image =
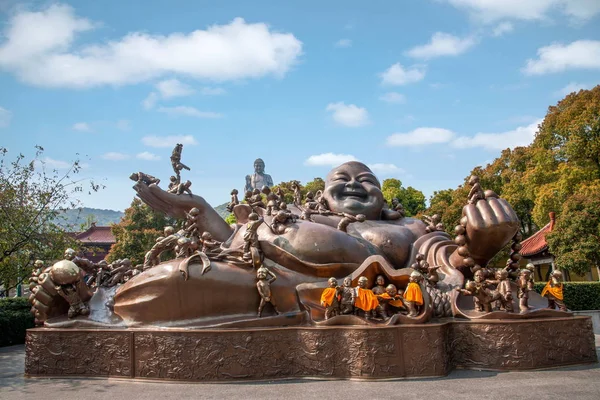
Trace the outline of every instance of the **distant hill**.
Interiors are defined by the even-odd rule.
[[[228,204],[229,203],[224,203],[220,205],[215,207],[214,208],[220,216],[224,219],[228,218],[227,217],[230,213],[226,208]]]
[[[99,209],[83,207],[84,208],[71,209],[64,212],[63,217],[57,222],[64,227],[74,227],[78,229],[80,225],[88,222],[88,217],[91,216],[98,226],[108,226],[113,223],[118,223],[124,214],[124,212],[105,209]]]

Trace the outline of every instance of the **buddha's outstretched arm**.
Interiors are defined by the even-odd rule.
[[[195,207],[200,211],[196,222],[201,232],[210,232],[214,239],[223,242],[227,240],[231,235],[233,230],[224,220],[202,197],[195,195],[183,194],[179,195],[166,192],[156,185],[147,185],[141,182],[134,184],[134,188],[142,201],[154,210],[162,212],[174,218],[182,219],[186,219],[186,213]]]

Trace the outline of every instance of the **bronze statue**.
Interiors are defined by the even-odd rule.
[[[444,231],[444,226],[442,222],[441,224],[441,217],[437,214],[432,215],[434,216],[430,216],[424,215],[423,218],[427,225],[426,229],[427,233],[429,233],[437,231]]]
[[[548,301],[548,308],[553,309],[557,308],[561,311],[567,311],[567,308],[564,302],[563,287],[563,276],[562,272],[558,270],[553,270],[549,280],[541,293],[542,297],[546,297]]]
[[[90,311],[88,306],[87,306],[79,295],[77,286],[80,284],[82,275],[79,267],[73,262],[69,260],[62,260],[53,265],[49,273],[50,277],[54,283],[56,292],[69,303],[68,318],[73,318],[79,315],[88,315]]]
[[[404,304],[402,294],[399,293],[396,286],[393,284],[389,284],[385,289],[385,291],[377,296],[380,302],[383,306],[385,312],[388,316],[402,312],[406,312],[406,308]]]
[[[285,202],[285,194],[281,186],[279,186],[275,192],[278,200],[278,204],[283,202],[284,204]]]
[[[385,320],[389,319],[383,308],[379,303],[376,295],[372,291],[367,288],[368,280],[364,275],[358,278],[358,285],[355,289],[356,293],[354,302],[355,312],[362,310],[367,318],[374,319],[379,316]]]
[[[215,255],[219,253],[220,247],[222,243],[218,241],[214,240],[210,232],[203,232],[202,237],[202,252],[208,255]]]
[[[246,184],[244,190],[247,191],[251,191],[255,189],[259,189],[259,190],[265,186],[269,187],[273,187],[273,181],[270,175],[264,172],[265,166],[263,159],[257,158],[254,163],[254,174],[246,176]]]
[[[287,203],[281,203],[279,207],[280,210],[274,215],[271,227],[272,231],[277,234],[281,234],[285,232],[286,224],[289,223],[295,223],[298,217],[298,216],[290,212],[287,207]]]
[[[371,289],[374,294],[376,295],[380,295],[386,292],[386,287],[385,282],[386,284],[385,277],[382,275],[377,275],[376,279],[375,280],[375,286]]]
[[[238,196],[238,192],[237,189],[233,189],[231,192],[231,200],[229,204],[227,206],[227,210],[230,212],[232,212],[234,207],[239,204]]]
[[[160,179],[157,178],[151,175],[143,173],[144,172],[136,172],[138,173],[133,173],[130,175],[130,179],[137,182],[141,182],[147,185],[156,184],[157,186],[160,182]]]
[[[191,169],[186,165],[181,162],[181,156],[183,145],[181,144],[177,144],[173,150],[171,157],[171,161],[172,167],[176,175],[178,184],[180,181],[180,174],[181,170],[185,169],[189,171]]]
[[[168,193],[172,193],[175,194],[180,195],[184,193],[188,193],[191,197],[192,193],[190,186],[192,185],[191,181],[187,180],[187,181],[180,183],[177,184],[172,187],[168,191]]]
[[[397,212],[399,213],[401,218],[404,218],[406,214],[405,210],[403,206],[400,202],[398,198],[393,198],[392,201],[392,210]]]
[[[132,266],[131,261],[126,258],[120,261],[120,265],[113,268],[110,272],[110,279],[105,286],[111,287],[124,282],[124,277],[125,279],[126,274],[130,273]]]
[[[362,214],[354,215],[346,213],[341,213],[342,218],[338,224],[337,229],[344,232],[347,232],[347,228],[351,223],[358,222],[364,222],[366,219],[365,215]],[[321,212],[318,213],[322,214]]]
[[[256,213],[252,212],[248,218],[249,221],[246,227],[246,231],[244,235],[244,239],[243,258],[246,260],[252,260],[252,248],[256,249],[257,254],[261,252],[258,233],[258,229],[265,219],[259,217]]]
[[[264,203],[261,195],[261,191],[258,189],[254,189],[248,203],[253,209],[257,207],[261,208],[266,209],[266,205]]]
[[[345,277],[343,283],[343,287],[341,301],[340,313],[345,315],[354,313],[354,306],[356,294],[355,290],[352,286],[352,277]]]
[[[529,311],[529,306],[528,302],[529,298],[529,292],[534,290],[533,281],[531,277],[532,272],[528,269],[524,269],[520,271],[519,276],[517,280],[517,286],[518,288],[517,297],[519,300],[519,308],[521,313]]]
[[[423,276],[417,271],[413,271],[410,276],[408,285],[404,294],[404,303],[409,311],[408,316],[411,317],[415,317],[419,314],[420,308],[424,303],[423,294],[420,285],[419,285],[423,278]]]
[[[510,281],[509,282],[508,276],[508,272],[504,270],[496,271],[496,289],[500,295],[497,303],[501,306],[496,308],[505,310],[507,312],[514,312],[513,303],[513,299]]]
[[[270,216],[275,212],[279,211],[279,200],[276,194],[270,191],[269,187],[265,187],[264,189],[263,187],[263,193],[265,193],[267,197],[266,211],[265,215]]]
[[[272,305],[274,310],[277,315],[280,312],[277,310],[275,302],[272,296],[271,285],[277,278],[274,273],[269,270],[266,267],[262,266],[257,270],[257,281],[256,285],[261,298],[260,303],[258,310],[258,317],[262,317],[262,312],[266,304],[269,303]]]
[[[167,192],[170,193],[176,193],[178,184],[179,184],[178,178],[175,176],[171,176],[170,178],[170,182],[168,186]]]
[[[293,204],[297,206],[298,208],[302,203],[302,195],[300,185],[301,184],[297,181],[292,181],[292,182],[291,186],[294,191],[294,199]]]
[[[469,178],[469,184],[472,186],[468,196],[468,204],[476,204],[480,200],[485,200],[485,195],[483,191],[479,182],[479,176],[474,175]]]
[[[517,233],[519,222],[514,212],[504,200],[494,197],[465,206],[462,224],[467,241],[461,247],[453,243],[445,232],[438,231],[427,233],[425,224],[414,218],[389,219],[391,210],[384,207],[384,197],[378,180],[367,166],[358,162],[348,162],[334,169],[327,175],[322,197],[333,215],[312,214],[310,219],[298,219],[293,225],[287,225],[283,233],[275,234],[272,230],[258,228],[263,221],[248,205],[241,204],[234,209],[238,225],[232,228],[200,195],[180,196],[168,193],[157,186],[139,182],[134,185],[139,197],[153,209],[164,212],[175,218],[186,219],[185,213],[195,207],[199,210],[197,228],[201,232],[210,232],[215,241],[223,242],[223,254],[213,261],[210,275],[200,275],[201,268],[189,268],[189,280],[180,285],[181,277],[177,265],[181,260],[162,263],[132,278],[118,289],[115,298],[115,314],[132,323],[141,324],[153,324],[168,320],[172,323],[183,323],[192,316],[201,325],[216,317],[209,303],[194,300],[199,292],[213,298],[224,299],[219,305],[219,317],[255,313],[252,306],[238,300],[227,300],[229,283],[235,281],[239,291],[250,290],[255,294],[253,271],[246,268],[254,250],[258,263],[262,256],[286,274],[278,287],[278,309],[288,312],[299,312],[303,309],[296,293],[298,283],[323,282],[323,276],[345,277],[350,275],[359,268],[368,257],[378,255],[397,270],[407,269],[414,261],[413,254],[422,253],[431,265],[439,266],[442,287],[462,286],[465,250],[478,265],[485,265]],[[365,215],[365,221],[344,232],[337,229],[341,213]],[[157,255],[167,248],[173,248],[181,235],[175,237],[173,242],[167,234],[149,255],[147,264],[155,264]],[[179,303],[170,305],[168,309],[158,304],[171,304],[176,297],[183,300]],[[147,290],[152,290],[153,297],[139,297]],[[342,307],[345,311],[349,306],[342,301]],[[144,303],[137,302],[137,298],[144,298]],[[486,215],[499,213],[493,218]],[[320,292],[315,300],[318,305]],[[292,211],[303,212],[295,207]]]
[[[332,277],[328,280],[329,287],[325,289],[322,293],[321,298],[321,304],[325,309],[325,320],[340,314],[341,297],[342,297],[343,288],[339,287],[336,278]]]

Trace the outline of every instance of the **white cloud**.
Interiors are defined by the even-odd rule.
[[[295,64],[302,53],[302,43],[292,34],[272,31],[265,23],[248,23],[239,17],[224,25],[214,25],[188,33],[178,32],[165,35],[142,32],[132,32],[122,37],[75,47],[74,44],[82,32],[88,31],[96,27],[88,19],[76,16],[72,7],[62,4],[54,4],[40,11],[21,11],[14,14],[7,23],[2,36],[4,40],[0,44],[0,68],[13,73],[23,82],[37,86],[50,87],[85,88],[107,85],[120,85],[133,84],[174,74],[200,79],[219,81],[259,78],[270,75],[282,78]]]
[[[376,163],[372,164],[368,164],[368,166],[373,172],[384,175],[399,174],[406,174],[406,171],[403,169],[398,167],[394,164],[380,163]]]
[[[326,111],[333,111],[332,117],[338,124],[350,127],[358,127],[366,125],[369,120],[369,116],[367,110],[352,104],[347,105],[343,102],[336,103],[327,104]]]
[[[174,135],[170,136],[166,136],[162,137],[158,136],[147,136],[142,138],[142,143],[147,146],[152,147],[158,148],[169,147],[173,147],[177,144],[180,143],[184,145],[197,145],[198,143],[192,135]]]
[[[454,132],[442,128],[426,127],[422,127],[406,133],[397,133],[393,134],[387,138],[386,142],[388,146],[417,146],[429,144],[433,144],[446,143],[453,139],[455,136]]]
[[[118,121],[117,121],[116,125],[117,129],[121,130],[122,131],[127,131],[131,129],[131,123],[129,120],[125,120],[123,119]]]
[[[76,131],[83,132],[91,132],[92,130],[89,124],[84,122],[81,122],[73,124],[72,129]]]
[[[226,90],[222,88],[218,87],[205,87],[200,90],[200,91],[202,95],[211,96],[223,95],[226,94]]]
[[[498,37],[503,35],[506,33],[512,32],[514,29],[513,23],[509,22],[506,21],[499,24],[493,29],[492,34],[493,36]]]
[[[587,84],[574,82],[570,82],[569,84],[554,93],[555,98],[556,97],[564,97],[573,92],[577,92],[580,90],[584,89],[588,90],[593,88],[595,85],[591,84]]]
[[[453,147],[465,149],[479,147],[488,150],[503,150],[503,149],[529,145],[533,140],[538,129],[538,126],[543,120],[538,120],[528,125],[520,127],[510,131],[499,133],[477,133],[472,137],[462,136],[455,139],[452,143]]]
[[[567,45],[559,44],[554,44],[540,48],[537,52],[539,59],[529,59],[522,71],[528,75],[540,75],[550,73],[562,72],[568,69],[600,69],[600,41],[588,40],[578,40]]]
[[[152,161],[157,161],[161,159],[161,157],[152,153],[148,152],[141,152],[143,153],[138,153],[136,156],[136,158],[143,160]]]
[[[458,8],[464,9],[469,12],[473,19],[486,23],[491,23],[505,19],[532,20],[541,20],[549,18],[549,14],[555,10],[577,21],[585,22],[590,19],[596,14],[600,12],[600,3],[596,0],[445,0],[449,3]]]
[[[4,128],[9,126],[12,118],[12,114],[13,113],[8,110],[1,107],[0,108],[0,128]]]
[[[117,161],[125,160],[130,158],[129,155],[117,152],[110,152],[103,154],[101,157],[106,160]]]
[[[425,76],[425,67],[419,65],[408,68],[405,68],[399,63],[394,64],[381,74],[380,75],[382,79],[382,84],[395,85],[404,85],[417,82],[422,80]]]
[[[330,166],[334,167],[349,161],[358,161],[358,159],[352,155],[346,154],[335,154],[330,152],[317,155],[311,155],[304,163],[305,165],[316,166]]]
[[[410,57],[422,59],[430,59],[443,56],[455,56],[465,52],[477,43],[477,39],[473,36],[462,38],[446,33],[441,32],[437,32],[433,34],[429,43],[424,45],[414,47],[405,53]]]
[[[67,169],[71,167],[73,163],[69,163],[64,161],[53,159],[49,157],[45,157],[42,161],[43,164],[48,167],[55,169]]]
[[[386,102],[391,103],[396,103],[401,104],[406,102],[406,100],[405,96],[399,93],[395,92],[388,92],[381,96],[380,97],[379,99]]]
[[[348,39],[339,39],[334,45],[335,47],[342,48],[347,48],[352,46],[352,40]]]
[[[154,108],[159,98],[158,94],[154,92],[151,92],[142,102],[143,107],[148,110]]]
[[[214,112],[201,111],[193,107],[187,106],[175,106],[173,107],[158,107],[157,110],[159,112],[165,113],[172,116],[187,116],[199,118],[222,118],[223,114],[218,113]]]
[[[177,97],[182,97],[192,95],[195,91],[190,86],[183,83],[177,79],[169,79],[158,82],[155,86],[162,98],[167,99]]]

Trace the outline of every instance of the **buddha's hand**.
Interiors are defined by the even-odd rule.
[[[34,315],[36,325],[42,325],[47,320],[67,313],[70,305],[59,293],[57,289],[58,285],[53,282],[50,276],[49,272],[43,272],[38,277],[37,282],[31,289],[31,295],[29,299],[32,305],[31,311]],[[77,284],[77,291],[80,298],[84,301],[88,301],[93,294],[82,279]]]
[[[472,266],[464,260],[471,258],[478,265],[485,267],[491,258],[499,252],[517,233],[520,225],[518,217],[506,200],[498,197],[492,192],[490,196],[486,192],[486,198],[478,200],[475,204],[469,204],[463,207],[461,225],[457,227],[457,242],[461,246],[451,257],[452,264],[456,266],[463,265]],[[465,237],[460,238],[461,234]]]

